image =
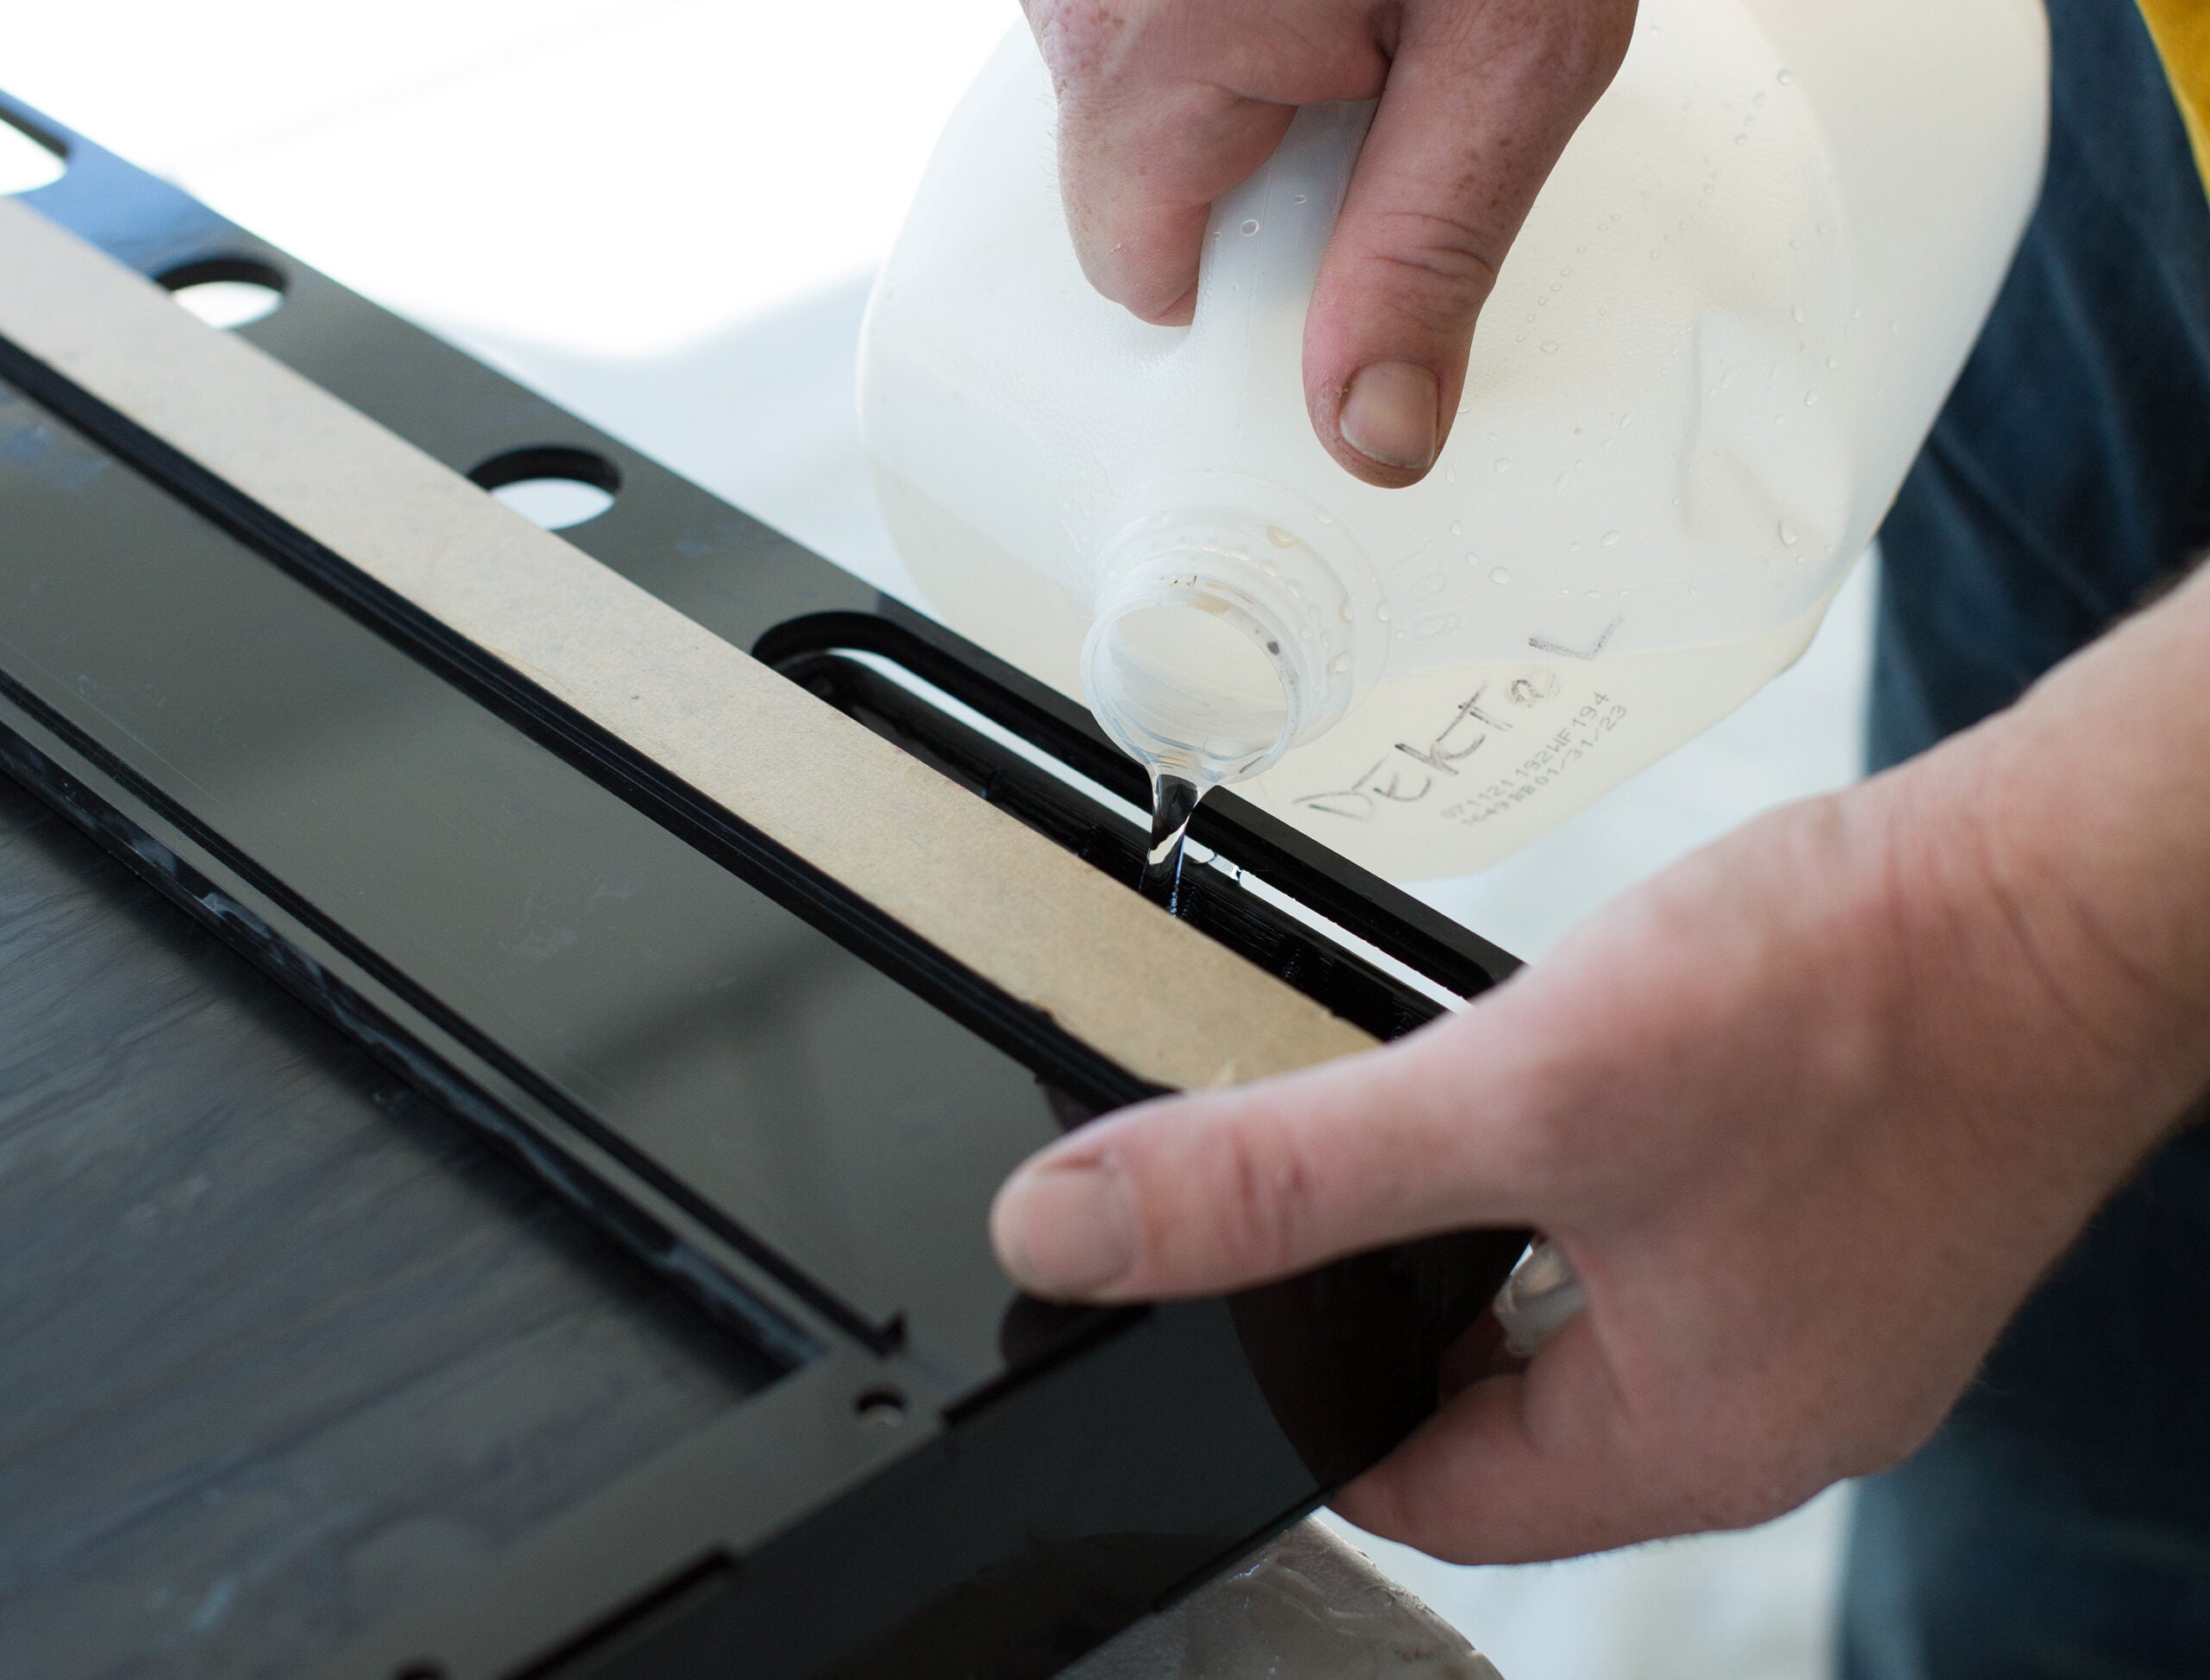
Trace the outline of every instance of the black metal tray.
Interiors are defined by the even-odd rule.
[[[1441,1344],[1484,1303],[1520,1246],[1518,1233],[1470,1235],[1362,1258],[1237,1299],[1113,1314],[1054,1309],[1018,1298],[988,1259],[982,1215],[1003,1172],[1064,1126],[1145,1094],[1141,1083],[549,703],[353,584],[254,507],[0,339],[0,762],[140,874],[378,1058],[477,1127],[651,1265],[723,1328],[736,1399],[591,1499],[477,1557],[451,1588],[370,1619],[302,1587],[255,1652],[270,1671],[393,1676],[1041,1676],[1293,1519],[1426,1413]],[[281,288],[285,304],[244,336],[434,456],[487,485],[548,471],[601,483],[616,502],[568,540],[1059,843],[1128,880],[1140,841],[1123,809],[1144,787],[1081,709],[613,440],[2,95],[0,116],[66,152],[70,170],[30,203],[164,283],[248,277]],[[1202,812],[1194,837],[1234,868],[1203,870],[1184,905],[1194,924],[1373,1032],[1399,1034],[1509,970],[1504,954],[1257,812],[1225,799]]]

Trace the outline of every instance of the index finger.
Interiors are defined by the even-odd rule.
[[[1060,104],[1058,167],[1070,232],[1085,275],[1102,294],[1155,324],[1187,324],[1194,306],[1203,236],[1213,202],[1247,179],[1272,155],[1300,104],[1323,99],[1371,98],[1379,92],[1388,66],[1355,8],[1334,0],[1285,6],[1278,0],[1159,0],[1110,7],[1094,0],[1026,0],[1029,16]]]
[[[1236,1090],[1160,1100],[1091,1124],[1042,1153],[1009,1178],[992,1210],[992,1235],[1002,1265],[1027,1290],[1049,1298],[1114,1301],[1210,1294],[1278,1279],[1344,1255],[1440,1231],[1527,1222],[1532,1216],[1484,1105],[1452,1072],[1462,1056],[1444,1038],[1479,1029],[1464,1016],[1397,1045]],[[1492,1093],[1499,1114],[1516,1108],[1506,1077]]]

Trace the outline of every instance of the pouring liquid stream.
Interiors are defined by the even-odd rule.
[[[1142,894],[1175,915],[1178,911],[1187,829],[1208,785],[1156,766],[1152,772],[1153,809],[1150,841],[1139,887]]]

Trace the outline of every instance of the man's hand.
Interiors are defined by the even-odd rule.
[[[1304,349],[1307,401],[1319,439],[1347,469],[1367,482],[1392,488],[1416,483],[1435,462],[1458,407],[1474,325],[1511,243],[1567,141],[1616,72],[1631,36],[1636,0],[1024,0],[1060,98],[1060,169],[1070,227],[1086,273],[1103,294],[1153,323],[1186,323],[1194,307],[1200,248],[1209,205],[1266,161],[1300,104],[1330,100],[1381,100],[1311,300]]]
[[[1467,1013],[1371,1054],[1247,1089],[1151,1103],[1089,1126],[1037,1157],[1001,1192],[993,1234],[1010,1273],[1038,1293],[1113,1301],[1225,1291],[1396,1240],[1478,1225],[1531,1224],[1551,1235],[1581,1273],[1589,1308],[1524,1370],[1477,1380],[1337,1504],[1356,1523],[1453,1560],[1507,1561],[1555,1557],[1777,1515],[1836,1479],[1889,1465],[1930,1433],[2032,1285],[2210,1078],[2210,574],[2056,671],[2012,711],[1894,774],[1761,820],[1626,898]]]

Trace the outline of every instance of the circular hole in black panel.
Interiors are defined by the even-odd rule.
[[[193,260],[157,275],[156,281],[170,292],[180,305],[212,326],[227,329],[245,325],[270,315],[283,303],[287,276],[273,265],[251,257],[223,256]]]
[[[592,451],[569,445],[540,445],[504,452],[471,468],[467,476],[510,508],[544,528],[555,531],[578,525],[606,511],[620,490],[620,475],[613,463]]]
[[[0,115],[0,196],[33,192],[60,178],[68,167],[66,148],[60,142],[18,125],[3,115]]]
[[[855,1414],[862,1426],[880,1430],[895,1429],[904,1423],[906,1412],[906,1403],[904,1396],[894,1388],[879,1387],[862,1392],[855,1403]]]

